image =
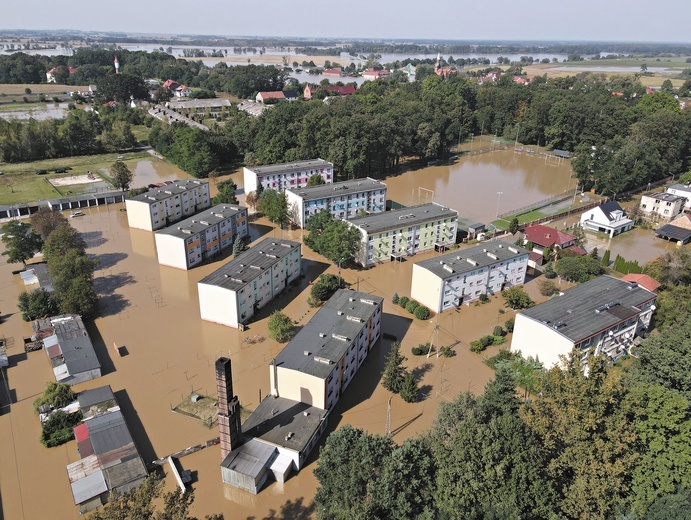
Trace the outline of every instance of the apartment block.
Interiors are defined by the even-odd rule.
[[[383,298],[364,293],[342,289],[336,292],[275,358],[271,366],[270,378],[272,395],[300,402],[328,411],[336,404],[380,336]]]
[[[360,212],[373,213],[385,212],[386,206],[386,184],[371,178],[366,178],[323,185],[300,188],[289,188],[285,190],[289,205],[291,217],[294,223],[304,229],[309,218],[324,210],[330,212],[334,219],[343,220],[356,217]]]
[[[413,264],[411,291],[411,297],[437,313],[477,299],[483,294],[494,294],[513,286],[524,284],[530,251],[526,249],[500,240],[486,244],[459,250]]]
[[[646,219],[657,221],[664,221],[668,222],[676,217],[684,211],[687,200],[684,196],[674,194],[667,192],[659,192],[657,193],[646,193],[642,195],[640,206],[641,211]]]
[[[170,181],[163,186],[150,190],[144,193],[125,200],[129,227],[153,231],[165,227],[186,217],[190,216],[211,206],[211,201],[208,182],[194,179]]]
[[[442,251],[456,241],[458,212],[435,202],[421,205],[349,219],[348,223],[358,229],[361,234],[360,248],[355,260],[361,265],[366,267],[374,264],[411,256],[417,253],[436,249]]]
[[[301,273],[301,243],[275,238],[267,238],[262,241],[198,282],[198,290],[201,319],[236,328],[248,322],[255,313],[269,302]]]
[[[306,187],[308,179],[313,175],[320,175],[327,184],[333,183],[334,177],[333,164],[322,159],[304,161],[243,168],[245,194],[256,190],[260,183],[264,189],[272,189],[278,191],[282,191],[289,188],[299,188]]]
[[[155,233],[155,239],[159,264],[186,270],[190,269],[220,254],[225,250],[232,247],[236,240],[248,236],[248,229],[247,208],[237,205],[221,204],[204,211]]]

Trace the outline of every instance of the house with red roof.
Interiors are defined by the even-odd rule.
[[[177,97],[187,97],[191,94],[192,90],[188,87],[184,85],[181,85],[174,89],[174,95]]]
[[[371,68],[366,70],[362,73],[362,77],[366,80],[375,80],[381,78],[387,78],[391,76],[391,73],[387,70],[376,70]]]
[[[172,92],[176,90],[180,85],[179,83],[174,80],[170,79],[169,79],[164,82],[163,87],[171,91]]]
[[[623,280],[628,282],[637,284],[647,290],[651,292],[655,293],[661,284],[647,274],[628,274],[622,277]]]
[[[538,268],[544,263],[543,251],[547,248],[553,251],[564,250],[568,250],[570,254],[580,256],[588,254],[583,248],[577,245],[575,236],[541,224],[529,226],[524,229],[524,244],[532,243],[532,251],[529,257],[529,267]]]
[[[283,91],[276,91],[272,92],[259,92],[256,97],[256,102],[264,104],[269,103],[273,103],[284,100],[286,99]]]
[[[343,68],[325,68],[322,73],[322,75],[326,76],[335,77],[341,77],[345,75],[345,74],[342,69]]]
[[[340,86],[336,85],[330,85],[325,87],[326,92],[330,95],[335,95],[346,96],[354,94],[356,90],[355,86],[349,85]],[[307,84],[303,92],[303,99],[308,100],[312,99],[317,89],[320,88],[320,85],[311,84]]]

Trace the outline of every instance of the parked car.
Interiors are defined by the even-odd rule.
[[[37,175],[43,175],[48,173],[47,170],[41,169],[39,169],[35,171],[36,176]]]
[[[84,216],[84,213],[80,211],[76,211],[72,213],[71,212],[70,218],[81,217],[79,216]]]
[[[65,173],[67,172],[67,168],[58,168],[54,170],[56,174],[59,173]]]

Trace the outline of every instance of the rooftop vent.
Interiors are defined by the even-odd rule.
[[[349,341],[349,338],[343,335],[334,333],[332,334],[332,338],[342,341]]]
[[[306,350],[302,353],[306,356],[310,356],[311,352],[308,350]]]
[[[498,260],[498,256],[494,253],[490,252],[487,252],[487,256],[495,260]]]
[[[358,323],[362,323],[363,320],[359,317],[351,315],[347,315],[347,320],[353,321]]]
[[[307,411],[304,411],[303,414],[303,416],[307,417],[308,416],[311,414]]]
[[[360,301],[363,303],[371,305],[375,305],[376,304],[374,300],[368,299],[361,299]]]
[[[631,290],[632,290],[638,287],[638,283],[636,282],[632,282],[628,285],[628,289]]]
[[[442,268],[451,273],[454,273],[454,270],[449,265],[445,264],[442,266],[444,267]]]
[[[559,329],[566,326],[566,324],[565,322],[560,320],[561,321],[556,322],[553,326],[554,329]]]
[[[519,251],[514,247],[510,246],[508,247],[509,251],[510,251],[516,254],[518,254]]]
[[[472,259],[468,258],[465,260],[470,264],[477,267],[479,264],[478,262]]]
[[[324,338],[326,337],[326,334],[324,333],[319,333],[319,337]]]
[[[330,365],[334,363],[330,360],[326,358],[318,356],[314,356],[314,361],[317,362],[324,364]]]
[[[337,314],[340,316],[344,314],[343,311],[337,311]]]

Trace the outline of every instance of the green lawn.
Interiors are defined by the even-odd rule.
[[[635,57],[633,58],[609,59],[579,61],[563,62],[554,65],[572,67],[578,67],[586,64],[590,67],[636,67],[640,68],[641,64],[646,64],[648,68],[654,67],[673,68],[691,68],[691,63],[686,63],[686,57],[681,57],[659,58],[654,58]]]

